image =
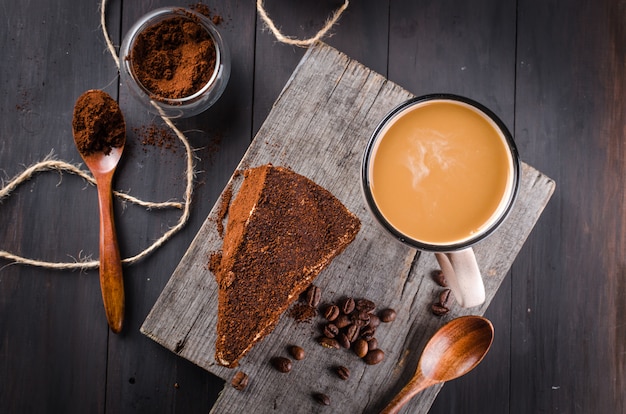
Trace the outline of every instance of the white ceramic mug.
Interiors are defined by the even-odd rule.
[[[518,152],[510,133],[502,121],[491,111],[473,100],[451,94],[435,94],[412,99],[401,104],[384,117],[372,135],[364,152],[361,175],[365,199],[373,215],[382,226],[399,240],[422,251],[434,252],[457,302],[465,308],[482,304],[485,299],[485,289],[477,262],[471,246],[494,232],[503,221],[511,209],[518,192],[521,172]]]

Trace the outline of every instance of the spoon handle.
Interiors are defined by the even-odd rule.
[[[113,201],[111,185],[112,174],[104,174],[97,183],[97,187],[100,210],[100,238],[99,243],[100,265],[99,271],[101,291],[108,325],[114,333],[119,333],[122,329],[125,303],[122,266],[113,216]]]
[[[417,394],[427,388],[438,383],[439,381],[432,380],[424,377],[419,370],[415,375],[383,410],[380,414],[395,414]]]

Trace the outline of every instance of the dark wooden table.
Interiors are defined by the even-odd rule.
[[[626,2],[622,0],[483,0],[479,1],[353,0],[326,42],[416,94],[447,92],[469,96],[493,109],[513,131],[523,160],[554,179],[558,188],[487,312],[497,332],[491,352],[475,371],[443,388],[430,412],[440,413],[626,412],[626,99]],[[0,413],[119,413],[207,413],[224,383],[138,333],[141,325],[305,50],[279,43],[260,21],[253,1],[206,1],[223,20],[219,28],[231,48],[233,69],[229,85],[218,103],[200,116],[175,122],[185,132],[196,151],[196,177],[190,220],[181,232],[144,260],[125,268],[127,303],[126,327],[121,335],[110,334],[103,315],[97,270],[78,271],[56,270],[0,261]],[[0,177],[6,182],[28,166],[49,156],[76,164],[81,161],[72,139],[71,120],[74,100],[87,89],[100,88],[119,99],[127,121],[128,143],[114,186],[146,201],[183,200],[185,150],[140,142],[145,127],[164,128],[161,120],[143,111],[119,84],[116,67],[106,49],[100,26],[99,1],[3,1],[0,42]],[[99,255],[96,189],[70,173],[46,172],[37,175],[0,202],[0,250],[39,260],[63,262]],[[115,203],[122,256],[138,254],[178,221],[180,210],[148,210],[129,203]],[[287,35],[311,36],[342,1],[267,0],[267,11]],[[106,20],[115,45],[140,16],[157,7],[190,3],[161,1],[123,2],[110,0]]]

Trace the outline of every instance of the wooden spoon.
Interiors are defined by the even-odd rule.
[[[72,126],[74,139],[81,156],[97,182],[100,225],[99,254],[100,265],[99,270],[101,291],[108,325],[115,334],[122,330],[125,304],[122,266],[113,216],[112,177],[123,152],[125,141],[125,122],[117,102],[104,92],[97,90],[89,90],[79,97],[75,106]]]
[[[381,414],[389,414],[396,413],[417,394],[426,388],[439,383],[455,379],[467,373],[479,364],[488,351],[492,343],[494,335],[494,330],[490,321],[482,317],[476,316],[465,316],[454,319],[440,328],[428,342],[422,354],[415,374],[409,382],[387,406]]]

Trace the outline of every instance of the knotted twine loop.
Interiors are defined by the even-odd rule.
[[[349,0],[345,0],[344,4],[338,9],[333,14],[326,22],[324,26],[311,38],[299,40],[288,36],[283,35],[266,12],[263,5],[263,0],[257,0],[257,9],[259,14],[267,26],[279,41],[286,44],[302,47],[307,47],[315,43],[326,35],[331,28],[338,20],[342,14],[347,8],[349,4]]]
[[[177,202],[151,202],[143,201],[124,193],[113,191],[114,195],[122,199],[144,207],[148,209],[175,208],[184,210],[176,225],[172,227],[151,245],[137,255],[121,260],[125,264],[132,264],[146,257],[160,247],[186,225],[190,215],[190,208],[193,189],[193,183],[195,176],[193,151],[186,137],[161,110],[155,102],[151,101],[152,105],[159,111],[161,118],[175,134],[179,139],[185,148],[186,154],[186,185],[183,203]],[[7,182],[0,190],[0,201],[22,184],[31,179],[36,173],[55,170],[61,173],[66,172],[79,176],[92,185],[96,185],[95,179],[89,174],[76,165],[54,159],[52,151],[44,160],[30,166]],[[84,270],[99,267],[99,260],[81,260],[73,262],[60,263],[31,259],[2,250],[0,250],[0,257],[14,263],[46,268],[63,270],[70,269],[80,269]],[[114,46],[109,35],[106,23],[106,6],[107,0],[102,0],[101,5],[100,22],[107,47],[119,71],[120,67],[120,61]]]

